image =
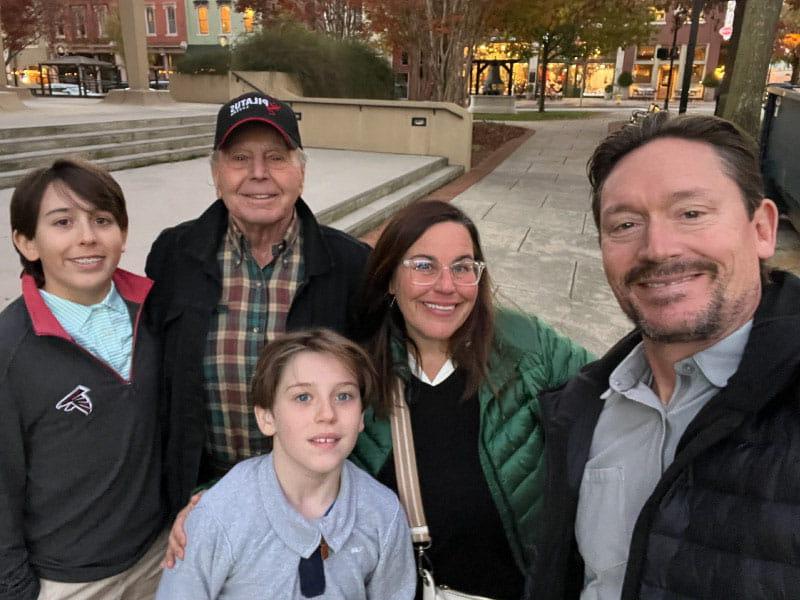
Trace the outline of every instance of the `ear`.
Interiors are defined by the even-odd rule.
[[[122,249],[121,249],[123,253],[126,251],[127,247],[127,239],[128,233],[127,229],[122,231]]]
[[[755,229],[756,237],[756,245],[757,253],[760,259],[768,259],[774,255],[776,245],[779,214],[776,204],[771,199],[763,199],[761,204],[754,212],[752,220],[752,224]]]
[[[362,410],[358,429],[359,433],[364,431],[364,411]]]
[[[40,259],[40,257],[35,239],[30,239],[28,238],[17,230],[14,230],[12,234],[13,242],[18,251],[30,262],[34,262]]]
[[[274,417],[271,410],[256,406],[255,405],[254,411],[259,430],[266,436],[274,436],[276,432]]]

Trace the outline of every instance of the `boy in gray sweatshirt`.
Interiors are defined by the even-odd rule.
[[[363,411],[377,389],[374,371],[366,354],[356,345],[331,331],[319,329],[285,335],[264,348],[250,389],[260,430],[273,439],[273,453],[241,462],[204,495],[188,516],[185,526],[187,541],[184,559],[163,573],[157,600],[275,598],[295,599],[321,597],[333,600],[411,600],[415,595],[416,575],[407,520],[396,495],[346,460],[363,426]]]

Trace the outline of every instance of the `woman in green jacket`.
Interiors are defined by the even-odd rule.
[[[382,404],[365,418],[365,427],[352,458],[390,488],[397,489],[389,416],[397,377],[402,380],[410,412],[423,506],[432,541],[427,553],[437,585],[445,585],[462,592],[501,599],[521,597],[538,525],[544,478],[543,439],[539,419],[538,392],[561,385],[592,357],[537,319],[495,307],[476,227],[462,211],[448,203],[432,201],[414,204],[397,213],[384,230],[369,260],[361,317],[361,335],[382,377]]]

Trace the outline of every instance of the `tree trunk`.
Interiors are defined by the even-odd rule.
[[[541,70],[541,75],[538,82],[539,91],[538,108],[538,112],[545,112],[545,99],[547,79],[547,68],[549,60],[549,54],[550,50],[546,42],[541,45],[540,54],[539,67]]]
[[[758,2],[748,2],[745,8],[742,25],[742,34],[739,41],[733,70],[730,74],[730,86],[721,116],[735,123],[757,140],[759,134],[762,97],[772,52],[777,23],[783,3],[782,0],[762,0]]]
[[[794,49],[790,63],[792,70],[790,81],[791,85],[800,85],[800,47]]]

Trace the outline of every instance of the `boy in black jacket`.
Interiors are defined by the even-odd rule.
[[[152,597],[160,576],[159,560],[164,550],[164,510],[161,499],[161,434],[158,395],[159,351],[157,341],[140,320],[141,309],[152,282],[116,268],[126,242],[127,218],[122,190],[109,174],[87,163],[59,159],[50,167],[32,171],[15,189],[10,205],[13,240],[23,265],[22,295],[0,314],[0,568],[0,600],[22,600],[74,598],[107,600]]]

